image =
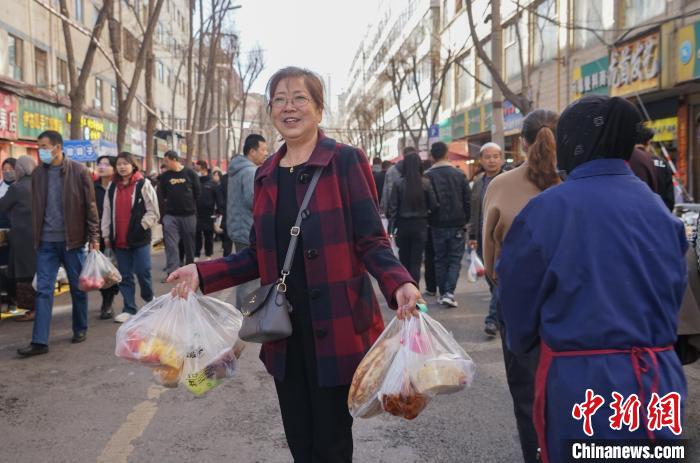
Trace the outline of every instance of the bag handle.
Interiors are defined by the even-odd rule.
[[[287,288],[285,281],[287,276],[289,275],[295,252],[296,247],[298,243],[298,238],[301,232],[300,227],[303,213],[306,209],[320,177],[323,167],[317,167],[313,175],[312,179],[306,192],[296,218],[294,226],[290,230],[290,234],[291,236],[289,246],[286,255],[281,274],[281,278],[277,286],[278,291],[283,293],[286,292]]]

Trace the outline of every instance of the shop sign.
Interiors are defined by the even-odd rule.
[[[503,100],[503,107],[504,131],[509,132],[509,131],[520,130],[522,127],[522,123],[524,118],[523,115],[518,108],[513,105],[509,100]]]
[[[4,92],[0,92],[0,137],[7,139],[17,139],[17,98],[13,95]]]
[[[488,104],[468,111],[467,115],[466,126],[467,134],[472,135],[484,132],[490,131],[492,126],[492,109],[490,104]]]
[[[575,96],[575,98],[579,98],[588,93],[603,94],[608,95],[608,80],[609,60],[608,55],[599,59],[574,68],[573,73],[572,92]]]
[[[19,132],[18,137],[25,138],[35,139],[38,135],[47,130],[53,130],[63,134],[64,129],[62,109],[37,101],[23,98],[19,98]]]
[[[443,119],[439,124],[439,137],[440,141],[446,142],[450,142],[452,139],[452,125],[451,118]]]
[[[678,124],[678,117],[669,117],[645,122],[646,126],[654,130],[655,134],[653,140],[655,142],[668,142],[677,140]]]
[[[97,140],[102,139],[105,134],[110,132],[106,132],[105,124],[102,120],[83,115],[81,118],[81,127],[84,140]],[[72,116],[70,112],[66,112],[66,121],[69,126],[72,120]],[[112,137],[115,138],[107,141],[116,141],[116,137]]]
[[[700,78],[700,21],[694,24],[681,28],[678,32],[678,52],[677,73],[679,82]]]
[[[96,161],[97,157],[97,153],[92,143],[88,140],[64,140],[63,149],[67,157],[77,162],[87,162]]]
[[[465,118],[465,113],[460,113],[462,114],[457,115],[452,118],[452,139],[457,139],[462,138],[466,135]]]
[[[635,93],[651,89],[658,88],[660,81],[660,55],[661,51],[660,42],[660,33],[657,31],[612,49],[610,56],[609,81],[612,96],[621,96]]]
[[[428,132],[428,143],[431,145],[436,142],[439,141],[439,136],[440,132],[438,124],[433,124],[429,127]]]

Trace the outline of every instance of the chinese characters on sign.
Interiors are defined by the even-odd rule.
[[[658,87],[660,80],[660,34],[658,31],[612,49],[610,56],[609,81],[612,96],[620,96]]]
[[[0,92],[0,137],[10,139],[17,139],[17,100],[15,96]]]
[[[18,136],[21,138],[35,139],[40,133],[46,130],[54,130],[63,134],[62,112],[59,108],[37,101],[24,98],[20,98],[19,103],[19,119]]]
[[[607,55],[595,61],[584,64],[579,67],[574,68],[573,74],[572,91],[577,99],[585,94],[592,93],[608,95],[608,79],[609,61]]]
[[[661,397],[654,391],[646,408],[645,421],[648,431],[659,431],[667,427],[674,435],[680,435],[682,431],[680,406],[681,402],[680,394],[673,391]],[[611,429],[620,430],[625,426],[629,432],[633,432],[640,428],[640,411],[642,404],[638,396],[633,394],[626,398],[617,392],[612,392],[613,401],[608,405],[613,412],[608,420]],[[585,395],[585,400],[581,403],[574,404],[571,414],[574,419],[578,421],[582,420],[583,432],[590,437],[594,435],[594,430],[592,424],[592,417],[605,405],[605,400],[602,396],[595,394],[593,390],[587,389]]]

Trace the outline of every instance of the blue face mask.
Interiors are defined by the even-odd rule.
[[[41,148],[37,151],[39,151],[39,157],[41,161],[45,164],[50,164],[53,160],[52,156],[51,151],[50,149],[45,149]]]

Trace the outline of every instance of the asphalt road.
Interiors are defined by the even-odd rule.
[[[166,389],[152,383],[150,369],[115,358],[114,353],[116,323],[99,320],[99,294],[91,293],[88,338],[83,344],[71,345],[70,299],[67,293],[56,299],[49,354],[29,359],[19,359],[14,351],[30,341],[32,324],[0,321],[0,462],[287,462],[291,461],[286,445],[273,383],[257,358],[257,348],[252,346],[244,352],[237,376],[200,398],[195,398],[183,388]],[[477,364],[477,376],[471,388],[459,394],[435,398],[417,419],[409,421],[383,416],[354,422],[355,462],[427,462],[518,462],[520,455],[510,396],[506,385],[500,342],[486,337],[482,331],[483,318],[487,311],[488,289],[484,283],[470,284],[462,277],[456,296],[461,307],[452,310],[440,308],[430,300],[431,314],[449,329]],[[698,437],[700,420],[700,365],[686,366],[689,394],[684,425],[686,438],[693,440]],[[162,294],[168,287],[159,283],[164,259],[161,251],[154,254],[154,282],[157,294]],[[229,302],[233,299],[231,289],[215,295]],[[387,319],[392,315],[384,308]]]

